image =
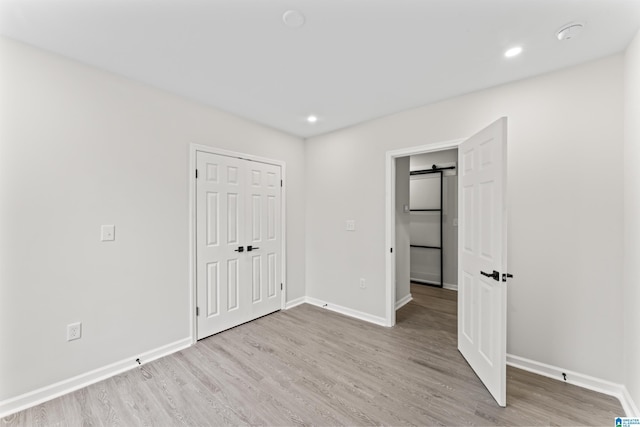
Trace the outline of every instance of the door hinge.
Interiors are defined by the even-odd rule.
[[[283,187],[283,180],[281,180],[281,187]]]
[[[196,307],[196,316],[199,316],[199,307]]]
[[[197,180],[198,176],[198,171],[196,168],[195,173],[195,177]]]
[[[281,290],[283,290],[283,285],[281,282]]]
[[[393,253],[393,248],[390,248],[390,253]]]

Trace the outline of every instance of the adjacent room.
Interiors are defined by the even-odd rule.
[[[607,425],[619,417],[640,418],[640,171],[640,2],[636,0],[372,0],[368,2],[251,0],[127,0],[0,0],[0,425],[217,425],[236,424],[289,425]]]

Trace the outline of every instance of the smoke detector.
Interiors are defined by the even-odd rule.
[[[557,31],[556,36],[559,41],[568,40],[573,38],[577,36],[583,31],[584,25],[580,23],[572,23],[563,27]]]

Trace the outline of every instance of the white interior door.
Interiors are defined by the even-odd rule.
[[[251,295],[251,310],[252,318],[256,318],[280,309],[281,305],[280,291],[281,283],[281,238],[281,203],[280,199],[281,189],[281,175],[279,166],[257,162],[248,162],[248,211],[246,217],[246,228],[249,232],[246,239],[250,265]]]
[[[460,169],[459,214],[461,218],[459,230],[459,273],[458,316],[458,348],[500,406],[506,406],[506,308],[507,300],[506,283],[501,275],[507,273],[506,244],[506,163],[507,119],[501,118],[460,145],[458,154]]]
[[[195,156],[198,173],[196,184],[196,266],[197,338],[201,339],[280,309],[281,247],[280,199],[281,195],[280,178],[280,167],[248,160],[198,151]]]

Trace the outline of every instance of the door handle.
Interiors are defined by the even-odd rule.
[[[238,249],[237,249],[233,251],[240,252],[244,252],[244,248],[243,246],[239,246]]]
[[[481,271],[479,272],[483,275],[487,277],[493,278],[494,280],[499,281],[500,275],[498,271],[494,270],[493,271],[492,273],[488,273]]]
[[[250,251],[259,249],[259,247],[255,247],[250,245],[248,246],[247,247],[247,251]]]
[[[509,273],[503,273],[502,276],[502,281],[505,282],[507,281],[507,278],[513,278],[513,275]]]

